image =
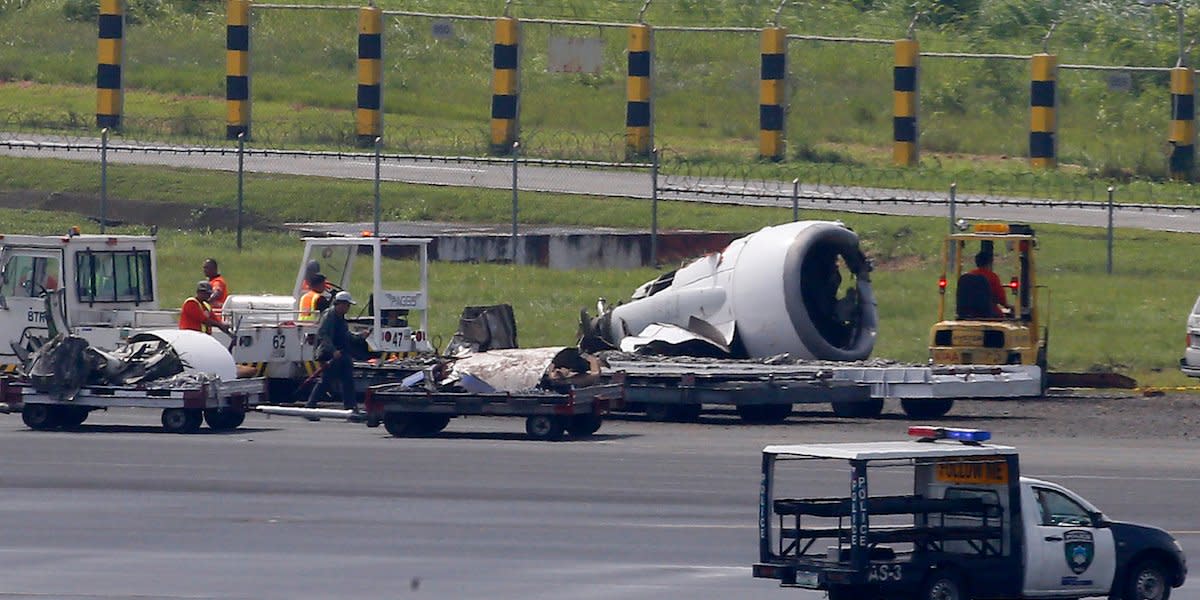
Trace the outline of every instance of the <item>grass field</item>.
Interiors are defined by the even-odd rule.
[[[959,170],[1009,173],[1010,194],[1023,188],[1011,173],[1024,173],[1028,129],[1028,64],[1004,59],[926,59],[921,84],[923,168],[916,177],[891,177],[877,172],[890,163],[892,46],[793,40],[789,57],[789,162],[843,165],[903,184],[939,190]],[[916,3],[860,0],[826,5],[788,4],[778,21],[794,33],[890,40],[903,37],[915,6],[924,10],[916,29],[924,50],[1028,55],[1038,50],[1051,21],[1061,22],[1050,45],[1064,63],[1173,66],[1173,22],[1153,9],[1131,3],[931,0]],[[254,133],[258,143],[273,145],[343,146],[352,145],[356,49],[353,10],[255,10],[253,56]],[[385,138],[389,149],[436,153],[479,153],[486,147],[490,93],[491,22],[453,20],[450,38],[433,37],[429,17],[388,16],[385,35]],[[521,109],[525,152],[545,155],[612,159],[623,154],[625,33],[621,28],[526,24]],[[210,2],[136,2],[126,36],[126,136],[219,140],[224,130],[223,13]],[[755,158],[758,121],[758,38],[754,32],[661,31],[656,37],[656,133],[658,144],[673,155],[717,163],[729,170]],[[95,23],[63,8],[89,4],[83,0],[45,0],[0,10],[0,35],[12,42],[0,48],[0,103],[0,118],[11,129],[90,129],[94,113]],[[1128,86],[1110,87],[1106,73],[1063,69],[1059,77],[1060,161],[1076,188],[1091,180],[1161,179],[1165,172],[1170,95],[1166,73],[1130,72]],[[656,25],[759,27],[773,18],[776,1],[651,2],[645,20]],[[641,2],[530,0],[513,6],[516,17],[634,22]],[[547,73],[545,48],[551,36],[598,37],[604,41],[603,68],[599,75]],[[505,3],[488,1],[411,2],[381,1],[383,9],[498,16]],[[350,6],[343,2],[308,0],[299,4]]]
[[[1102,230],[1041,225],[1040,283],[1049,288],[1052,340],[1050,359],[1056,369],[1116,368],[1152,385],[1186,385],[1176,366],[1183,347],[1183,322],[1200,288],[1200,264],[1190,258],[1200,252],[1200,239],[1190,235],[1123,230],[1116,233],[1115,274],[1105,275],[1105,236]],[[597,298],[620,299],[657,274],[653,269],[557,271],[509,265],[435,263],[431,268],[432,332],[445,341],[452,333],[463,305],[509,302],[515,306],[523,346],[573,343],[579,309],[593,307]],[[802,219],[841,219],[858,232],[877,267],[874,276],[882,328],[875,355],[909,361],[925,360],[928,331],[936,316],[938,267],[937,257],[945,220],[804,212]],[[215,255],[235,292],[290,292],[303,246],[294,236],[265,230],[247,231],[244,251],[237,254],[229,225],[193,221],[182,227],[161,229],[160,285],[165,307],[182,301],[200,274],[201,260]],[[263,227],[308,214],[311,218],[360,219],[370,216],[370,184],[313,178],[249,176],[247,205]],[[489,222],[506,222],[511,205],[508,192],[384,184],[382,195],[385,218]],[[160,204],[164,207],[230,205],[233,195],[227,175],[123,166],[115,176],[114,204],[131,197]],[[650,213],[645,202],[607,198],[586,198],[526,193],[521,196],[522,222],[644,227]],[[660,221],[663,228],[696,228],[746,232],[790,219],[790,210],[667,203],[661,204]],[[65,192],[94,173],[94,167],[61,161],[0,161],[0,180],[44,182],[43,188]],[[58,233],[73,222],[95,231],[96,224],[59,212],[0,210],[0,232]],[[123,230],[145,232],[145,226]],[[193,190],[210,190],[201,197]]]

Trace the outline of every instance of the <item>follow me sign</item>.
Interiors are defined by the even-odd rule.
[[[1006,484],[1009,480],[1007,464],[1003,462],[941,462],[936,465],[936,477],[938,481],[954,483],[979,484]]]

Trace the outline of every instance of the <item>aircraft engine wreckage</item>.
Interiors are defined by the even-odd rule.
[[[593,319],[583,312],[581,348],[590,352],[613,347],[626,351],[742,358],[766,357],[787,353],[796,358],[854,362],[871,356],[878,329],[877,307],[870,280],[871,264],[859,248],[859,236],[839,222],[805,221],[769,227],[732,242],[725,250],[705,256],[639,287],[628,302],[609,308],[602,298],[598,307],[600,314]]]

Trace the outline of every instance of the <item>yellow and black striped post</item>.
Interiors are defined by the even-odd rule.
[[[895,41],[893,100],[894,107],[893,126],[893,154],[894,164],[900,166],[915,166],[918,162],[918,142],[919,136],[918,121],[919,43],[914,38]]]
[[[626,133],[626,158],[650,156],[653,146],[652,60],[653,46],[653,29],[647,24],[637,24],[628,27],[628,69],[627,92]]]
[[[1034,168],[1054,169],[1057,163],[1056,112],[1056,95],[1057,56],[1043,53],[1031,56],[1032,75],[1030,103],[1031,109],[1031,122],[1029,144],[1030,165]]]
[[[359,146],[372,146],[376,138],[383,136],[382,81],[383,10],[377,7],[362,7],[359,12],[358,37],[358,73],[356,127],[357,138]]]
[[[495,26],[495,41],[493,49],[493,73],[491,121],[491,145],[493,153],[504,154],[511,152],[512,145],[519,137],[520,43],[520,31],[518,19],[503,16],[497,20]]]
[[[251,0],[228,0],[227,7],[226,52],[226,99],[227,103],[226,134],[227,139],[237,139],[240,133],[249,140],[251,119],[250,72],[249,52],[250,48],[250,22]]]
[[[786,48],[787,44],[786,29],[779,27],[770,27],[762,29],[761,40],[760,107],[760,158],[778,161],[785,158],[785,80],[787,69]]]
[[[1172,178],[1182,180],[1190,180],[1193,171],[1195,156],[1195,84],[1194,73],[1190,67],[1180,66],[1171,70],[1170,84],[1171,90],[1171,121],[1169,140],[1172,148],[1169,160],[1169,168]]]
[[[99,6],[98,29],[97,100],[96,121],[99,128],[120,128],[123,110],[123,80],[122,76],[123,54],[124,6],[123,0],[101,0]]]

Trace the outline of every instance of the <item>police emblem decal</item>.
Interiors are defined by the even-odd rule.
[[[1064,533],[1064,550],[1066,561],[1070,569],[1076,574],[1082,574],[1088,569],[1093,560],[1095,551],[1094,546],[1093,534],[1085,530],[1069,530]]]

